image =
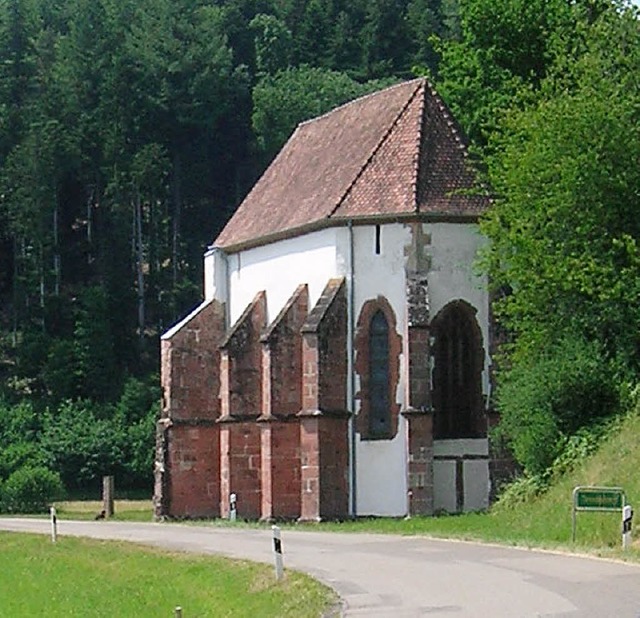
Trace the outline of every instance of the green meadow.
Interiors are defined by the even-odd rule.
[[[332,591],[303,574],[287,571],[281,582],[276,582],[272,568],[243,561],[234,561],[215,557],[166,552],[119,542],[103,542],[69,537],[59,538],[54,545],[48,536],[17,533],[0,533],[0,596],[3,616],[96,617],[135,616],[148,617],[174,616],[176,607],[181,606],[184,617],[316,617],[328,613],[337,601]]]

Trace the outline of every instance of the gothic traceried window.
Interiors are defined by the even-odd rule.
[[[402,350],[402,339],[398,333],[395,315],[392,307],[382,295],[365,301],[358,318],[354,341],[355,354],[354,369],[358,378],[356,397],[360,404],[357,410],[356,426],[362,440],[391,440],[397,435],[400,405],[396,399],[400,375],[400,357]]]
[[[390,430],[391,419],[389,389],[389,329],[387,321],[383,312],[378,310],[372,318],[369,331],[369,389],[370,403],[369,430],[371,435],[387,435]]]

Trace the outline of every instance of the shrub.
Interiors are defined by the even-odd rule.
[[[157,405],[151,407],[144,418],[126,428],[126,443],[125,447],[126,457],[125,470],[128,476],[124,479],[124,484],[131,487],[140,488],[151,487],[153,480],[153,465],[155,454],[155,427],[158,414],[157,415]]]
[[[67,401],[62,403],[55,414],[48,413],[45,417],[44,428],[41,440],[41,447],[46,456],[48,467],[59,472],[67,488],[74,489],[85,487],[102,476],[121,472],[124,459],[124,430],[118,418],[110,419],[99,418],[100,412],[97,405],[87,401]]]
[[[0,398],[0,448],[8,446],[17,442],[30,442],[36,440],[41,430],[41,421],[40,416],[31,401],[22,401],[18,403],[10,403]]]
[[[525,503],[529,502],[537,496],[546,491],[548,485],[544,478],[540,475],[528,476],[525,475],[516,479],[503,487],[498,499],[491,509],[496,512],[514,509]]]
[[[619,376],[616,365],[605,357],[596,343],[588,342],[580,338],[570,336],[562,339],[537,355],[525,361],[520,361],[501,377],[497,395],[497,403],[502,419],[496,434],[508,442],[517,460],[530,475],[542,474],[560,454],[568,437],[574,435],[578,430],[618,411],[621,404],[621,392]]]
[[[24,467],[12,473],[2,486],[1,500],[2,510],[7,512],[36,513],[46,511],[51,502],[63,498],[64,490],[60,475],[42,466],[34,467]]]
[[[43,466],[45,463],[45,458],[38,443],[34,442],[16,442],[0,450],[0,478],[7,478],[14,472],[23,467],[28,467]]]

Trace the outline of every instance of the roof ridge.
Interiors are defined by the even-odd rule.
[[[414,157],[414,163],[412,187],[414,210],[417,214],[419,210],[418,197],[418,188],[420,168],[420,163],[422,154],[423,142],[424,144],[423,135],[424,117],[426,106],[426,92],[427,86],[432,93],[434,89],[425,77],[422,87],[422,94],[420,104],[421,107],[419,111],[418,118],[419,125],[416,137],[417,142]]]
[[[413,101],[416,95],[420,90],[422,84],[427,81],[424,77],[402,83],[406,86],[414,81],[418,85],[408,98],[379,141],[374,146],[371,152],[360,169],[355,175],[353,179],[346,189],[344,193],[329,213],[326,218],[331,218],[344,202],[346,198],[350,193],[355,185],[368,167],[376,154],[387,140],[403,116],[409,106]]]
[[[421,77],[410,80],[402,81],[387,87],[382,90],[377,90],[373,92],[367,93],[344,103],[330,110],[319,116],[308,119],[301,122],[296,126],[296,129],[323,119],[337,111],[341,110],[364,100],[365,99],[380,95],[401,87],[405,87],[414,82],[425,82],[426,78]]]
[[[467,144],[463,136],[464,134],[448,107],[440,95],[436,91],[431,83],[425,80],[429,87],[429,91],[436,103],[441,113],[452,136],[458,144],[459,149],[463,151],[464,156],[468,157]]]

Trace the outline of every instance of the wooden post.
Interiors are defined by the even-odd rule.
[[[103,476],[103,509],[105,518],[109,518],[113,516],[114,512],[114,476]]]

